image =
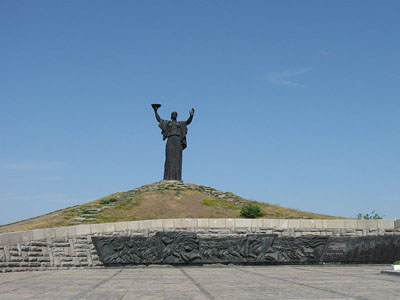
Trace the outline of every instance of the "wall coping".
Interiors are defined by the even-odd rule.
[[[0,245],[7,245],[46,239],[53,238],[63,238],[84,235],[130,231],[142,231],[147,230],[162,231],[186,229],[206,228],[225,229],[245,228],[282,230],[287,229],[318,229],[322,230],[333,229],[354,229],[358,230],[369,229],[376,230],[380,229],[385,230],[389,230],[400,229],[400,219],[359,220],[349,219],[316,220],[308,219],[247,219],[225,218],[194,219],[192,218],[181,218],[179,219],[162,219],[122,222],[95,224],[86,224],[64,227],[49,228],[7,233],[0,233]]]

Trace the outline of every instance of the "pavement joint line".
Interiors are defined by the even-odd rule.
[[[126,293],[119,299],[122,300],[127,296],[129,292],[129,287],[126,291]]]
[[[165,300],[167,297],[165,287],[165,283],[164,276],[160,277],[162,278],[163,294]]]
[[[257,275],[266,278],[274,279],[282,281],[288,283],[295,284],[317,290],[332,293],[341,296],[348,297],[352,299],[359,300],[370,300],[367,298],[355,296],[351,296],[347,294],[333,291],[328,289],[320,288],[308,284],[300,283],[295,281],[284,279],[277,277],[269,275],[262,274],[241,269],[241,268],[236,267],[236,269],[241,271],[244,272]]]
[[[1,284],[6,283],[15,282],[19,282],[23,280],[28,279],[34,278],[46,275],[48,275],[48,273],[46,273],[44,274],[36,275],[23,278],[19,280],[12,280],[4,282],[1,282]],[[30,285],[23,285],[23,286],[10,290],[5,291],[1,292],[0,293],[1,294],[3,294],[16,291],[17,290],[23,289],[24,288],[32,286]],[[54,271],[50,273],[55,273]]]
[[[72,298],[70,299],[73,300],[79,299],[87,295],[96,288],[108,281],[112,279],[123,271],[123,269],[121,269],[117,271],[117,272],[110,276],[104,279],[98,283],[94,285],[94,286],[83,292]]]
[[[180,267],[180,271],[196,286],[200,291],[202,293],[208,298],[211,299],[217,299],[214,297],[206,290],[197,282],[188,274],[181,268]]]
[[[361,276],[363,275],[355,274],[345,274],[337,272],[331,272],[316,270],[312,271],[307,269],[308,268],[294,267],[293,268],[303,271],[313,272],[317,272],[326,274],[330,274],[332,275],[334,274],[340,276],[356,277],[366,279],[373,279],[381,281],[395,282],[399,282],[399,280],[393,280],[375,277]],[[378,276],[382,274],[377,274]]]
[[[27,300],[34,298],[32,299],[37,299],[38,295],[34,295],[34,296],[24,299]],[[58,288],[57,286],[51,289],[50,290],[50,291],[57,290]],[[41,293],[43,292],[39,292],[39,295],[43,294]],[[70,276],[75,276],[71,274]],[[66,275],[66,273],[62,274],[65,275]],[[59,274],[55,274],[53,275],[57,275]],[[122,300],[122,299],[123,298],[119,299]]]
[[[33,278],[43,276],[48,274],[47,272],[43,274],[40,274],[27,277],[25,277],[21,279],[16,280],[12,280],[1,282],[0,281],[0,285],[3,284],[12,282],[16,281],[20,282],[20,281]],[[55,271],[51,271],[51,273],[57,272]]]

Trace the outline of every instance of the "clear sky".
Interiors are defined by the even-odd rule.
[[[115,192],[127,190],[162,179],[165,147],[150,104],[161,103],[160,116],[167,119],[175,109],[179,114],[178,119],[186,119],[192,106],[196,111],[188,135],[188,148],[184,151],[183,180],[233,192],[246,198],[319,213],[349,217],[374,210],[388,218],[400,218],[400,17],[400,1],[95,1],[22,1],[2,0],[0,8],[0,225],[93,200]]]

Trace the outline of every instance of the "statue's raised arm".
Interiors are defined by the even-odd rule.
[[[189,125],[192,121],[194,114],[195,111],[193,107],[189,112],[190,115],[186,122],[186,125]]]
[[[162,105],[158,104],[152,104],[152,107],[154,111],[156,119],[158,122],[162,122],[160,121],[162,120],[158,113],[158,108]]]

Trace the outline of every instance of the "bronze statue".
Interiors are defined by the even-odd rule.
[[[186,138],[187,131],[187,127],[192,121],[194,114],[194,109],[192,108],[189,113],[190,114],[189,118],[185,121],[177,121],[178,112],[172,112],[170,121],[162,119],[159,115],[157,111],[161,104],[152,104],[156,118],[159,123],[159,126],[162,130],[163,140],[167,139],[166,150],[166,156],[164,168],[164,180],[176,180],[181,181],[182,175],[182,151],[187,147]]]

